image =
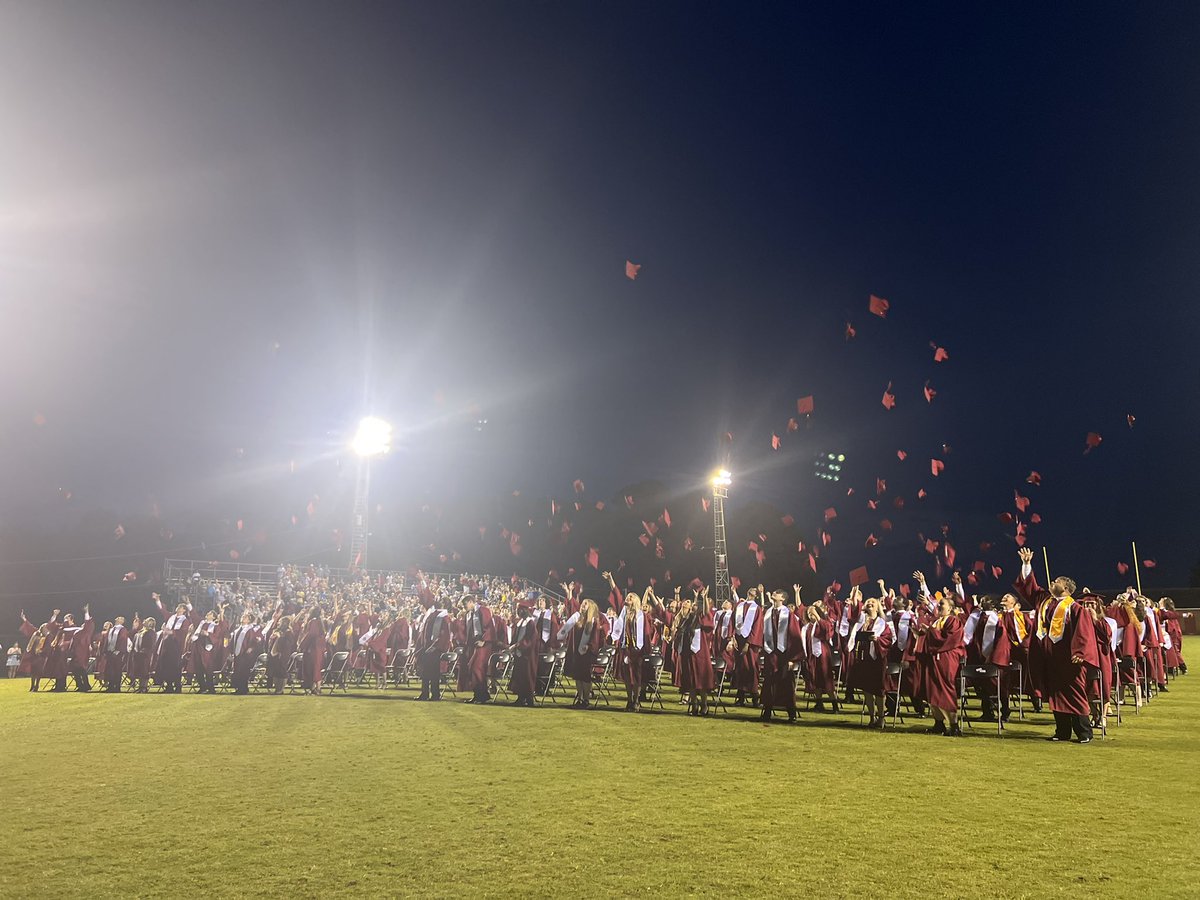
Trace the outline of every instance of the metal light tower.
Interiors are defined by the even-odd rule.
[[[383,456],[391,450],[392,426],[385,421],[374,416],[361,419],[352,446],[357,458],[354,503],[352,519],[350,550],[350,568],[358,568],[365,564],[367,557],[369,504],[370,460],[374,457]]]
[[[724,500],[728,498],[728,488],[731,483],[731,472],[722,468],[712,478],[714,526],[714,553],[715,563],[714,608],[719,610],[725,601],[731,600],[731,585],[728,565],[724,507]]]

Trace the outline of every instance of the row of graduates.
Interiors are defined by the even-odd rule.
[[[30,691],[38,691],[44,679],[54,681],[54,691],[66,690],[68,677],[73,677],[79,690],[90,691],[93,674],[107,692],[120,692],[125,681],[144,694],[153,682],[169,693],[180,693],[186,679],[202,693],[215,693],[218,674],[227,672],[235,693],[249,693],[249,681],[264,656],[267,688],[281,694],[291,678],[309,692],[320,694],[327,661],[345,652],[348,668],[382,680],[399,653],[413,653],[418,675],[439,685],[446,668],[445,653],[465,642],[468,611],[475,609],[475,596],[460,604],[463,614],[451,617],[446,585],[420,580],[413,601],[377,608],[373,602],[335,603],[329,612],[320,604],[303,605],[295,598],[280,599],[268,617],[247,609],[234,624],[228,602],[200,616],[189,601],[180,603],[169,613],[156,593],[152,596],[160,617],[134,615],[131,626],[122,615],[104,623],[98,633],[87,605],[80,620],[56,608],[48,621],[37,627],[21,611],[21,631],[28,647],[18,674],[31,677]],[[497,603],[494,631],[487,644],[507,645],[514,631],[503,603]],[[548,616],[546,599],[537,600],[539,613]],[[542,633],[549,635],[548,618]],[[469,682],[469,671],[459,676]]]
[[[35,627],[22,612],[21,630],[28,643],[20,674],[30,676],[30,691],[39,691],[43,679],[53,680],[55,692],[66,690],[68,677],[74,677],[78,691],[91,691],[90,675],[97,677],[106,692],[120,692],[125,680],[138,692],[146,693],[152,681],[168,693],[180,693],[186,677],[203,693],[215,693],[218,673],[228,672],[235,693],[248,694],[251,675],[264,654],[267,687],[281,694],[288,677],[294,677],[309,691],[319,694],[326,657],[343,649],[353,655],[354,665],[380,674],[393,650],[408,647],[412,622],[401,610],[385,610],[380,614],[367,607],[345,608],[335,604],[331,614],[318,605],[303,607],[292,601],[280,601],[268,619],[246,611],[235,625],[230,620],[228,603],[201,616],[188,601],[167,612],[157,594],[153,596],[160,617],[134,615],[130,626],[122,615],[104,623],[98,633],[87,605],[80,621],[56,608],[48,621]]]
[[[459,653],[458,688],[473,692],[472,702],[488,702],[495,653],[510,654],[509,690],[528,706],[547,678],[547,656],[562,647],[566,674],[577,683],[577,706],[591,706],[591,685],[601,650],[613,647],[616,673],[627,686],[627,709],[639,710],[654,654],[659,654],[694,715],[706,715],[716,683],[728,673],[740,703],[761,703],[764,719],[779,708],[794,720],[796,675],[802,675],[808,692],[837,709],[836,678],[842,674],[847,691],[861,691],[870,706],[872,727],[883,725],[886,699],[895,702],[897,689],[917,707],[932,708],[935,732],[956,735],[959,666],[994,666],[1004,673],[1000,715],[1007,718],[1009,694],[1024,689],[1036,705],[1049,698],[1060,738],[1089,737],[1088,712],[1106,709],[1116,671],[1141,703],[1143,673],[1165,690],[1165,669],[1182,668],[1180,620],[1167,599],[1160,610],[1131,589],[1109,605],[1086,592],[1076,602],[1071,579],[1056,579],[1047,592],[1037,585],[1023,549],[1021,576],[1004,597],[967,597],[956,575],[954,589],[932,596],[921,573],[915,573],[920,595],[915,604],[880,585],[880,597],[865,599],[856,587],[844,603],[833,592],[806,608],[798,592],[773,591],[764,609],[762,586],[714,611],[705,588],[694,586],[691,598],[661,599],[649,587],[642,596],[621,591],[607,572],[609,610],[604,614],[574,586],[564,585],[567,600],[555,607],[545,599],[519,604],[511,620],[503,603],[491,608],[471,595],[455,606],[422,582],[417,589],[418,607],[375,613],[371,607],[335,608],[328,617],[319,606],[298,610],[282,601],[267,623],[248,612],[231,628],[224,607],[200,617],[185,603],[168,615],[156,596],[164,627],[136,616],[129,630],[120,616],[93,638],[93,622],[86,607],[81,625],[57,612],[36,630],[23,616],[32,690],[42,677],[53,678],[60,691],[71,673],[86,691],[89,656],[108,690],[119,690],[123,673],[142,692],[152,677],[168,691],[179,691],[185,673],[204,691],[214,692],[214,675],[229,662],[235,692],[244,693],[259,653],[267,655],[268,686],[281,693],[289,673],[316,694],[327,654],[346,651],[350,666],[383,678],[390,659],[411,649],[422,681],[421,699],[438,699],[450,649]],[[978,683],[986,719],[996,715],[987,681]]]

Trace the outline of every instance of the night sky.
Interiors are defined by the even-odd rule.
[[[1184,585],[1197,559],[1200,224],[1200,8],[1194,4],[937,6],[565,3],[0,3],[0,303],[7,340],[0,356],[1,594],[111,587],[129,569],[145,584],[165,554],[224,560],[232,547],[248,561],[338,557],[334,529],[348,530],[352,464],[344,446],[358,416],[374,412],[397,424],[400,447],[374,470],[372,564],[437,568],[439,554],[462,551],[464,565],[565,571],[600,534],[603,569],[625,558],[632,573],[704,571],[711,534],[695,492],[727,452],[732,470],[731,530],[766,533],[764,571],[741,543],[733,574],[826,584],[862,564],[892,582],[934,564],[917,535],[952,540],[964,571],[977,559],[1015,569],[1012,514],[1028,524],[1029,547],[1048,546],[1053,568],[1097,588],[1128,583],[1115,569],[1136,537],[1148,587]],[[640,522],[673,505],[666,560],[636,559]],[[514,499],[542,510],[520,558],[494,536],[526,522]],[[848,457],[838,485],[812,477],[813,454],[832,450]],[[829,506],[838,512],[814,575],[806,560]],[[534,549],[534,530],[556,531],[564,520],[574,529],[557,551]],[[572,517],[574,500],[610,507],[605,523]],[[65,568],[13,561],[104,556]],[[867,312],[871,293],[890,301],[886,320]],[[814,414],[796,417],[796,398],[810,395]],[[879,402],[890,381],[897,406]],[[640,484],[632,511],[620,499]],[[1085,456],[1089,431],[1104,441]]]

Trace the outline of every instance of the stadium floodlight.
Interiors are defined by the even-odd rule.
[[[365,565],[369,532],[369,501],[370,463],[372,459],[384,456],[392,449],[392,426],[386,421],[376,416],[367,416],[360,420],[351,447],[357,458],[354,503],[351,530],[350,567],[356,569]]]
[[[731,484],[731,474],[728,470],[720,469],[714,475],[712,479],[712,485],[714,489],[723,487],[726,488]]]
[[[359,457],[368,458],[385,455],[391,450],[392,426],[383,419],[373,416],[368,416],[360,420],[357,431],[351,445],[353,450]]]

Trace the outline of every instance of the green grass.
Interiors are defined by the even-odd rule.
[[[952,897],[1087,896],[1195,897],[1200,891],[1200,793],[1195,776],[1200,679],[1182,678],[1163,697],[1090,746],[1048,744],[1048,713],[1011,726],[1003,740],[981,724],[961,741],[922,734],[927,720],[911,721],[897,734],[864,733],[854,727],[858,715],[807,715],[800,726],[764,726],[742,711],[698,721],[677,712],[641,714],[408,703],[411,692],[327,697],[27,694],[27,682],[0,682],[3,768],[0,772],[0,897],[354,896],[718,896],[770,895]]]

